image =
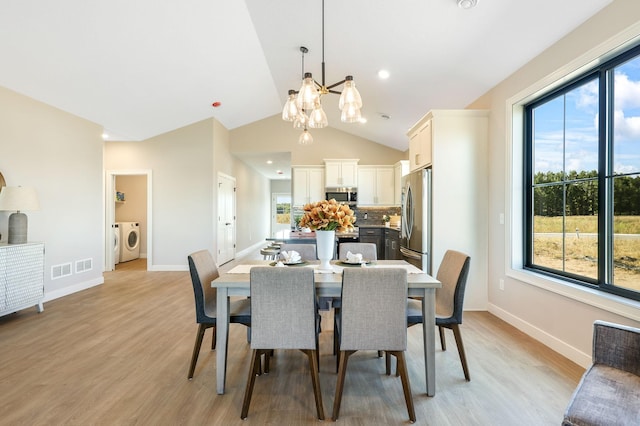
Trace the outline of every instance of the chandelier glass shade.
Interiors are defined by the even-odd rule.
[[[341,121],[347,123],[359,122],[362,118],[361,109],[363,104],[360,94],[356,88],[353,76],[349,75],[343,80],[330,85],[325,85],[324,36],[324,0],[322,4],[322,79],[320,83],[313,79],[312,73],[304,72],[304,55],[309,50],[303,46],[299,47],[302,54],[302,65],[303,79],[299,91],[289,90],[287,99],[282,112],[282,119],[293,123],[294,128],[302,128],[303,132],[299,138],[299,144],[309,144],[313,142],[313,138],[309,132],[308,128],[323,128],[328,126],[328,120],[325,112],[322,107],[321,96],[331,93],[340,95],[338,107],[341,111]],[[332,89],[344,84],[342,92]]]

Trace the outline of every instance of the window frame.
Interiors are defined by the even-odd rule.
[[[614,94],[613,85],[616,67],[636,58],[640,61],[640,45],[636,45],[574,76],[548,92],[531,98],[526,102],[521,104],[523,140],[522,162],[522,215],[522,269],[554,278],[559,280],[633,300],[640,301],[640,291],[632,290],[612,284],[613,272],[613,235],[614,201],[613,192],[615,175],[613,170]],[[534,150],[532,114],[535,108],[570,92],[574,89],[591,81],[596,81],[598,85],[598,191],[598,262],[596,279],[539,265],[533,264],[533,194],[535,187],[533,183],[534,175]],[[559,184],[565,188],[570,182],[565,176]]]

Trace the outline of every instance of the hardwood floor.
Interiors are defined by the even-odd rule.
[[[250,357],[250,348],[246,341],[246,327],[231,325],[226,395],[217,395],[215,383],[215,351],[210,351],[211,333],[207,331],[193,381],[186,380],[196,331],[193,295],[188,272],[148,272],[131,264],[105,274],[105,284],[45,304],[44,313],[29,309],[0,318],[0,425],[151,425],[316,424],[315,407],[306,357],[300,351],[278,351],[272,361],[271,373],[257,378],[248,419],[239,420]],[[462,328],[472,382],[465,382],[452,334],[447,330],[448,351],[436,350],[437,394],[432,399],[424,393],[424,372],[420,326],[410,327],[407,359],[418,425],[556,425],[561,423],[563,412],[583,369],[486,312],[466,312]],[[384,375],[384,358],[377,358],[376,352],[358,352],[350,358],[339,422],[344,425],[401,424],[408,422],[400,379]],[[320,377],[326,416],[330,418],[336,384],[335,359],[332,355],[332,318],[325,312],[320,342]],[[223,265],[223,270],[236,264]]]

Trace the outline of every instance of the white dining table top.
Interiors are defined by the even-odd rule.
[[[363,266],[370,269],[401,268],[406,269],[408,273],[407,278],[409,288],[440,288],[441,284],[437,279],[423,272],[412,264],[402,260],[381,260]],[[212,283],[212,287],[244,287],[249,283],[250,269],[257,266],[268,266],[274,264],[274,261],[262,260],[255,260],[251,261],[246,261],[241,264],[234,267],[226,273],[222,273],[219,278],[215,279]],[[286,267],[304,268],[303,267],[313,268],[315,272],[314,277],[315,283],[322,285],[341,284],[342,280],[342,271],[346,268],[356,268],[361,266],[340,265],[340,262],[332,261],[332,272],[320,271],[317,268],[320,261],[310,261],[300,265]]]

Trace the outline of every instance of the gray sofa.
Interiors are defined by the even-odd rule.
[[[596,321],[594,325],[593,344],[593,363],[584,374],[573,395],[564,415],[563,425],[571,426],[596,425],[640,425],[640,329],[600,321]]]

